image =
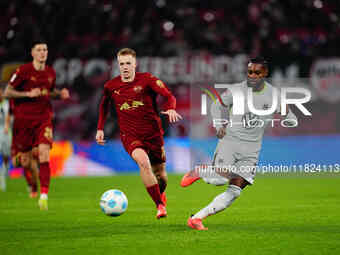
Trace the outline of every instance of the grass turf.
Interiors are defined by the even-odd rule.
[[[36,199],[29,199],[23,179],[8,181],[8,191],[0,194],[0,255],[15,254],[143,254],[226,254],[340,254],[340,179],[325,175],[316,178],[290,176],[286,178],[259,176],[253,186],[246,188],[232,206],[225,211],[203,221],[210,231],[195,231],[185,226],[188,216],[209,203],[215,195],[224,191],[225,187],[217,187],[200,182],[184,189],[179,186],[180,176],[170,175],[167,193],[168,197],[168,219],[155,220],[155,208],[137,175],[93,178],[60,178],[52,180],[52,186],[49,197],[49,212],[39,211]],[[124,191],[129,200],[129,208],[123,216],[113,218],[104,215],[99,208],[99,199],[102,193],[112,187]]]

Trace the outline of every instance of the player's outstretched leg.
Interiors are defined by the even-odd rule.
[[[160,188],[157,180],[154,174],[153,175],[151,164],[148,156],[144,150],[140,148],[135,148],[131,154],[133,159],[136,161],[140,169],[140,174],[143,182],[147,190],[147,191],[154,202],[156,206],[157,210],[156,218],[159,219],[167,216],[166,208],[162,201],[161,197]]]
[[[241,179],[243,180],[236,180],[232,179],[230,184],[226,191],[215,197],[213,201],[206,207],[202,209],[190,218],[188,220],[188,226],[194,229],[199,230],[206,230],[202,223],[202,220],[211,215],[213,215],[221,211],[222,211],[228,207],[239,197],[242,190],[247,184],[245,180],[244,180],[240,177],[237,177],[237,179]]]
[[[38,202],[41,211],[42,210],[48,210],[48,196],[50,181],[50,168],[49,159],[50,149],[50,145],[46,144],[39,144],[38,148],[39,152],[39,160],[40,166],[39,164],[40,172],[39,170],[40,188],[40,198]]]

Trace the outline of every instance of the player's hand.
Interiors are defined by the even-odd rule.
[[[224,127],[220,127],[217,131],[216,135],[218,139],[222,139],[226,134],[226,128]]]
[[[102,130],[97,130],[96,137],[96,141],[99,145],[103,145],[105,144],[104,135],[104,131]]]
[[[60,98],[63,100],[69,99],[70,97],[69,90],[65,88],[63,88],[60,92]]]
[[[27,97],[32,98],[41,96],[41,92],[40,88],[36,88],[32,89],[33,90],[27,92]]]
[[[160,112],[162,113],[160,114],[163,114],[168,115],[170,123],[173,123],[178,121],[182,119],[182,116],[175,111],[176,110],[171,109],[169,110]]]

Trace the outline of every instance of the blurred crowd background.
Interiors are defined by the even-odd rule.
[[[139,57],[149,63],[140,71],[156,71],[150,67],[151,63],[161,63],[164,69],[168,60],[184,61],[181,68],[187,68],[193,58],[200,58],[208,65],[213,57],[226,56],[231,66],[235,59],[244,59],[236,65],[243,65],[249,57],[262,55],[270,62],[270,79],[277,81],[295,86],[302,84],[313,89],[313,100],[308,106],[312,108],[313,118],[306,118],[297,129],[285,130],[279,128],[268,133],[274,135],[309,134],[331,134],[340,132],[340,88],[340,65],[338,45],[340,45],[340,1],[310,0],[230,0],[226,1],[214,0],[207,1],[187,0],[147,0],[143,1],[105,0],[74,0],[70,1],[52,0],[6,0],[0,2],[1,14],[0,21],[0,64],[2,68],[2,83],[6,83],[13,65],[31,61],[30,50],[32,41],[45,38],[49,47],[49,64],[57,69],[59,87],[68,87],[71,91],[72,99],[67,102],[55,102],[55,135],[57,139],[71,139],[77,141],[90,141],[94,138],[98,114],[98,107],[104,82],[117,72],[113,65],[116,52],[123,47],[135,48]],[[172,128],[167,129],[166,135],[174,137],[190,135],[190,126],[198,124],[199,120],[190,115],[191,96],[190,87],[195,80],[174,80],[163,77],[164,71],[155,73],[165,81],[177,98],[178,111],[184,115],[185,120]],[[106,126],[106,134],[111,138],[116,138],[118,134],[116,123],[113,117]],[[99,67],[95,69],[85,65],[95,59]],[[228,82],[238,81],[231,77]],[[208,82],[215,82],[212,76]],[[164,120],[165,128],[168,123]],[[240,72],[246,69],[239,68]]]

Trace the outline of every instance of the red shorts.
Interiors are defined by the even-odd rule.
[[[20,118],[15,118],[13,125],[13,131],[12,150],[19,152],[26,152],[32,150],[33,147],[37,147],[40,144],[48,144],[52,147],[53,139],[52,123],[51,119],[41,120],[28,119]]]
[[[164,163],[166,160],[165,152],[164,147],[164,141],[162,136],[157,136],[153,138],[149,139],[142,139],[135,137],[129,137],[125,135],[125,136],[121,135],[121,140],[123,144],[126,151],[131,155],[134,149],[139,148],[140,148],[144,149],[147,154],[148,154],[151,164],[157,164]]]

